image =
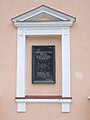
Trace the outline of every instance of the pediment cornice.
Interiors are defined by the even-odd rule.
[[[67,14],[56,10],[47,6],[44,5],[40,6],[32,10],[22,14],[11,19],[14,24],[17,25],[17,24],[21,25],[22,23],[22,25],[29,24],[39,24],[37,23],[42,24],[46,22],[47,22],[51,24],[53,23],[51,22],[57,23],[57,22],[62,24],[63,22],[63,24],[66,23],[64,24],[68,23],[67,26],[69,23],[70,26],[75,22],[76,18],[72,16],[68,15]]]

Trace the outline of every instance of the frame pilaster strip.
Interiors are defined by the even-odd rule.
[[[25,38],[24,29],[22,29],[18,28],[18,32],[17,43],[17,83],[16,87],[17,85],[16,94],[17,97],[20,96],[18,97],[23,96],[24,98],[25,94],[25,52],[26,42]]]
[[[63,30],[62,37],[62,97],[70,97],[70,40],[69,27],[63,27],[63,28],[62,32]]]

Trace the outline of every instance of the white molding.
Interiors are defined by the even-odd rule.
[[[67,102],[63,103],[62,104],[62,112],[64,113],[68,112],[66,113],[70,112],[70,103],[65,103]]]
[[[28,27],[24,28],[22,27],[18,28],[18,39],[17,56],[17,89],[16,87],[17,91],[16,97],[24,97],[26,95],[25,92],[25,86],[26,88],[25,81],[25,49],[26,39],[26,35],[58,35],[62,36],[62,97],[70,97],[70,38],[69,29],[71,28],[67,27],[60,27],[56,30],[52,29],[51,27],[51,30],[49,25],[49,30],[44,30],[43,30],[41,26],[39,26],[40,30],[36,30],[34,29],[32,30]],[[31,100],[27,100],[26,101],[24,104],[24,105],[19,102],[17,100],[18,105],[17,106],[21,106],[18,109],[19,113],[20,112],[24,111],[19,109],[23,107],[24,110],[25,104],[27,102],[28,104],[28,101],[30,101],[35,102],[33,101],[40,102],[51,102],[60,101],[58,100],[47,100],[29,99]],[[70,105],[66,100],[64,101],[63,99],[62,106],[62,112],[70,112]],[[46,28],[48,29],[48,27]],[[20,105],[18,104],[20,103]]]
[[[35,9],[31,11],[29,11],[25,13],[14,18],[12,18],[12,20],[15,24],[16,21],[24,21],[28,19],[32,19],[33,21],[33,17],[36,17],[41,14],[46,14],[50,16],[50,17],[53,16],[55,18],[62,20],[66,20],[74,22],[76,19],[75,17],[68,15],[59,11],[53,9],[47,6],[43,5],[41,6],[40,6]]]
[[[26,16],[21,19],[19,18],[20,21],[25,21],[23,20],[29,19],[35,17],[36,17],[41,14],[42,16],[42,14],[46,14],[50,16],[52,16],[58,19],[67,20],[71,19],[69,18],[71,17],[67,18],[69,17],[62,14],[61,13],[57,14],[57,12],[53,11],[53,12],[49,9],[47,10],[40,10],[42,11],[38,10],[36,13],[35,10],[33,15],[30,11],[28,14],[29,15],[24,15]]]
[[[62,97],[69,97],[71,96],[70,91],[71,91],[70,88],[70,28],[74,22],[75,20],[75,18],[65,14],[61,12],[59,12],[46,6],[41,6],[34,10],[21,15],[12,19],[13,24],[14,23],[18,30],[17,31],[17,76],[16,93],[16,97],[25,97],[26,93],[26,86],[25,81],[26,83],[25,76],[25,54],[26,40],[26,36],[29,35],[60,35],[62,39],[61,42],[62,40]],[[25,112],[26,110],[26,103],[33,102],[57,102],[62,104],[62,112],[70,112],[70,106],[71,100],[63,99],[19,99],[21,100],[16,100],[17,104],[17,111],[20,112]],[[40,13],[45,14],[47,14],[51,16],[55,17],[55,21],[57,17],[58,18],[64,20],[64,21],[59,20],[61,21],[43,22],[26,22],[22,20],[30,19],[40,14]]]
[[[57,30],[54,29],[50,30],[52,29],[48,30],[25,30],[25,34],[28,35],[43,35],[41,36],[46,35],[61,35],[62,33],[62,28],[61,28]]]
[[[17,99],[16,102],[19,103],[17,102],[22,103],[60,103],[60,99]]]
[[[24,103],[20,102],[17,102],[17,112],[26,112],[26,104],[23,102]]]
[[[15,22],[15,26],[18,27],[49,27],[47,26],[52,27],[67,27],[65,26],[69,27],[72,26],[73,22],[71,21],[58,21],[60,22],[54,21],[56,22]]]
[[[17,59],[17,74],[18,72],[17,76],[18,80],[17,78],[17,93],[16,97],[24,97],[26,95],[25,92],[25,86],[26,88],[25,81],[25,40],[26,42],[25,37],[27,35],[61,35],[62,37],[62,97],[70,97],[70,36],[69,29],[71,28],[67,27],[60,27],[60,28],[56,30],[52,29],[48,30],[32,30],[28,28],[25,28],[21,27],[23,28],[18,28],[18,42]],[[47,99],[41,100],[43,99],[28,99],[28,100],[21,100],[21,103],[23,102],[23,101],[25,102],[24,105],[22,104],[21,104],[19,105],[20,101],[19,99],[17,102],[19,107],[20,106],[17,110],[22,112],[23,111],[22,109],[20,110],[21,106],[22,105],[22,107],[24,108],[23,106],[25,106],[25,103],[27,103],[31,101],[32,102],[56,102],[63,101],[59,103],[62,103],[62,112],[70,112],[70,104],[66,101],[68,100],[50,99],[52,100]]]
[[[25,112],[26,110],[26,103],[61,103],[62,105],[62,112],[70,112],[70,107],[71,99],[16,99],[17,107],[17,111],[20,112]]]
[[[69,30],[70,28],[69,27],[65,27],[64,29],[63,27],[62,41],[62,96],[64,97],[68,97],[66,96],[70,97],[70,34]]]
[[[71,99],[16,99],[16,102],[19,103],[50,103],[48,102],[52,103],[50,102],[55,103],[71,103]]]
[[[21,96],[25,96],[25,53],[26,41],[24,31],[24,29],[18,29],[17,45],[17,78],[16,93],[17,98],[19,96],[20,97]]]

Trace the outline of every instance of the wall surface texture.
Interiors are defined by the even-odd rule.
[[[0,120],[90,120],[90,100],[87,99],[88,96],[90,96],[90,27],[90,11],[89,13],[90,5],[90,0],[36,0],[4,0],[0,0]],[[61,105],[57,103],[43,103],[36,104],[38,103],[33,104],[31,103],[27,105],[27,109],[26,113],[17,113],[16,108],[15,98],[16,90],[16,67],[17,37],[17,32],[15,27],[11,21],[11,18],[33,9],[41,5],[46,5],[50,7],[76,17],[76,21],[72,27],[71,30],[71,48],[70,46],[71,52],[71,97],[72,95],[71,112],[69,113],[61,113]],[[59,63],[59,66],[57,65],[57,73],[58,84],[55,85],[55,88],[53,85],[49,86],[33,86],[30,82],[30,78],[29,74],[31,70],[30,71],[29,65],[32,63],[29,63],[29,56],[28,56],[30,53],[29,49],[32,44],[36,44],[37,40],[41,43],[40,44],[46,44],[44,39],[42,43],[38,40],[42,39],[40,38],[27,37],[26,57],[27,61],[26,63],[27,69],[26,79],[27,83],[27,94],[38,94],[38,91],[40,94],[61,94],[61,76],[60,77],[58,76],[59,72],[59,70],[61,75],[61,69],[60,69],[61,63]],[[60,40],[59,42],[58,37],[55,37],[56,41],[52,38],[45,38],[51,40],[47,43],[51,45],[50,41],[51,41],[55,42],[55,43],[57,51],[60,49]],[[57,53],[57,62],[59,61],[58,56],[61,58],[61,54]],[[32,42],[29,42],[31,38]],[[31,88],[29,88],[29,83],[30,85]],[[44,88],[46,89],[46,93],[45,92]],[[60,87],[59,89],[59,85],[60,83]]]

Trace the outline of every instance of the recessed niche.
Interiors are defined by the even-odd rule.
[[[61,55],[62,57],[61,52],[62,52],[61,49],[61,36],[57,35],[59,36],[52,35],[50,36],[27,36],[26,39],[26,94],[33,95],[39,95],[37,94],[42,95],[61,95],[61,88],[62,84],[61,86],[62,82],[61,82],[62,80],[62,71],[61,73],[62,67],[62,60]],[[32,59],[32,46],[55,46],[55,84],[32,84],[32,62],[33,64]]]

